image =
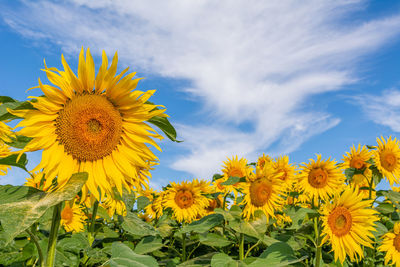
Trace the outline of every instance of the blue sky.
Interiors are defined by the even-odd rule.
[[[26,89],[35,86],[39,77],[46,80],[41,70],[44,57],[49,66],[61,68],[61,52],[65,55],[70,65],[76,69],[80,47],[90,47],[97,67],[101,62],[100,53],[103,48],[110,57],[118,50],[121,69],[128,66],[146,79],[138,85],[141,90],[158,89],[151,101],[165,105],[182,143],[162,142],[163,153],[157,153],[161,163],[153,173],[152,185],[158,188],[172,180],[199,178],[210,179],[213,173],[220,172],[223,160],[236,154],[254,162],[263,152],[273,155],[289,154],[291,162],[303,162],[320,152],[323,158],[333,157],[339,161],[352,144],[375,144],[376,136],[396,136],[400,130],[400,4],[396,1],[229,1],[156,1],[151,3],[140,1],[24,1],[3,1],[0,5],[0,75],[1,93],[23,101],[29,95],[41,95],[38,90],[25,93]],[[0,183],[23,184],[25,175],[22,171],[12,169],[7,177],[0,177]],[[30,153],[30,167],[40,162],[40,153]]]

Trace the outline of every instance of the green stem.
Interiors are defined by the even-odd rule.
[[[88,233],[88,240],[91,247],[95,239],[95,233],[94,228],[95,230],[96,219],[99,202],[97,200],[94,202],[92,215]]]
[[[372,188],[373,182],[373,178],[371,175],[371,179],[369,183],[369,200],[373,199],[372,198]]]
[[[243,260],[244,258],[244,235],[242,232],[240,235],[239,251],[239,260]]]
[[[318,218],[314,218],[314,226],[316,241],[316,250],[315,263],[315,267],[320,267],[320,264],[322,255],[321,251],[322,247],[320,243],[320,236],[318,222]]]
[[[56,245],[57,241],[58,230],[60,225],[61,214],[61,210],[63,202],[60,202],[60,203],[53,207],[53,214],[51,228],[49,237],[47,253],[46,264],[47,267],[53,267],[55,262]]]
[[[29,235],[31,239],[34,243],[37,249],[39,258],[39,264],[40,266],[44,266],[43,255],[41,248],[39,244],[39,241],[36,235],[35,235],[28,229],[26,229],[26,231]]]
[[[182,253],[181,258],[182,256],[182,262],[185,262],[186,260],[186,234],[182,234]]]
[[[257,242],[248,249],[244,257],[245,260],[251,251],[252,250],[260,243],[260,240],[257,241]]]

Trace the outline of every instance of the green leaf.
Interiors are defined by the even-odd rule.
[[[374,208],[379,212],[383,214],[388,214],[394,212],[395,210],[392,204],[388,203],[380,203],[379,205]]]
[[[295,207],[291,207],[285,212],[292,220],[292,225],[287,229],[299,229],[301,225],[302,225],[305,219],[310,215],[318,214],[316,213],[318,212],[312,209],[300,207],[301,208]]]
[[[18,155],[16,154],[14,154],[4,158],[0,158],[0,165],[6,165],[18,167],[22,169],[26,170],[27,158],[26,153],[22,154],[19,160],[17,162]]]
[[[158,267],[157,261],[153,257],[146,255],[139,255],[134,252],[126,245],[115,241],[112,245],[112,254],[111,259],[101,266],[121,267],[123,266],[127,267],[131,266],[144,267]]]
[[[10,142],[6,142],[6,144],[12,147],[21,149],[25,147],[33,138],[28,137],[20,135],[17,135],[16,138],[11,138],[12,141]]]
[[[227,181],[226,181],[220,184],[223,185],[233,185],[239,182],[241,182],[241,177],[232,177],[232,176],[228,178]]]
[[[303,258],[297,259],[294,255],[294,251],[289,245],[284,242],[278,242],[271,245],[261,254],[257,260],[248,265],[249,267],[274,266],[287,266],[294,263],[299,262],[307,258],[307,256],[301,257]]]
[[[212,258],[215,254],[218,254],[215,252],[211,252],[197,257],[184,262],[176,266],[178,267],[193,267],[210,266]],[[165,266],[174,266],[176,265],[169,265],[167,261],[167,265]]]
[[[237,261],[233,259],[229,256],[223,253],[218,253],[213,256],[211,260],[211,267],[233,267],[248,266],[244,263],[239,261]]]
[[[8,109],[16,110],[29,109],[34,109],[33,105],[28,101],[21,102],[19,101],[13,101],[15,102],[10,101],[12,102],[7,102],[0,105],[0,121],[11,119],[16,119],[20,118],[14,115],[13,115],[6,110]]]
[[[203,244],[208,246],[219,247],[224,247],[229,245],[233,242],[224,237],[215,233],[205,233],[207,234],[200,235],[199,241]]]
[[[265,214],[264,216],[264,213],[262,217],[257,219],[250,222],[249,222],[242,220],[238,222],[236,221],[232,222],[229,224],[232,229],[239,233],[242,233],[249,236],[257,238],[262,238],[264,235],[267,229],[267,220]]]
[[[125,188],[122,197],[123,201],[125,204],[127,211],[132,211],[134,205],[136,200],[135,195],[133,191],[129,193],[128,193],[126,189]]]
[[[90,246],[88,241],[87,238],[84,233],[75,233],[70,237],[64,238],[59,241],[58,240],[57,247],[58,247],[64,251],[71,252],[75,254],[79,254],[82,250],[86,249]]]
[[[14,102],[18,102],[17,101],[10,97],[6,96],[0,96],[0,103]]]
[[[161,237],[157,236],[148,236],[141,239],[141,240],[136,246],[134,250],[135,253],[140,254],[146,254],[154,251],[159,249],[163,247],[162,241]]]
[[[3,236],[8,244],[13,238],[39,220],[42,215],[51,207],[63,201],[70,200],[75,197],[87,180],[88,174],[86,173],[77,173],[72,175],[70,179],[62,190],[48,193],[43,192],[29,187],[19,186],[12,186],[8,185],[4,186],[0,186],[0,219],[2,226],[4,229]]]
[[[162,131],[163,131],[166,136],[172,141],[177,142],[183,142],[176,139],[177,135],[176,131],[172,125],[166,117],[164,117],[156,116],[148,120],[148,122],[156,126]]]
[[[136,213],[128,212],[126,217],[119,216],[119,219],[123,221],[121,225],[123,229],[124,230],[134,235],[142,237],[145,236],[154,236],[159,234],[159,232],[151,225],[147,223],[140,219]]]
[[[150,200],[145,196],[141,196],[137,198],[137,210],[139,211],[144,210],[146,206],[150,204]]]
[[[215,213],[206,216],[197,221],[195,221],[189,224],[184,226],[180,231],[181,234],[192,232],[199,233],[203,233],[208,231],[212,228],[218,225],[222,224],[222,223],[224,219],[222,215],[220,214],[215,214]]]

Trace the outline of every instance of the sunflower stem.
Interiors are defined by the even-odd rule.
[[[314,218],[314,226],[316,241],[316,248],[315,263],[315,267],[320,267],[321,259],[322,255],[321,250],[322,252],[322,247],[320,243],[320,235],[318,223],[318,218]]]
[[[29,235],[31,239],[34,243],[37,249],[39,258],[39,264],[40,266],[44,266],[43,255],[42,249],[41,248],[39,244],[39,240],[35,234],[34,233],[34,232],[28,229],[26,229],[26,231]]]
[[[373,180],[373,176],[371,176],[371,178],[369,182],[369,200],[373,199],[372,198],[372,190]]]
[[[182,234],[182,252],[181,256],[182,258],[182,262],[185,262],[186,260],[186,234]]]
[[[95,231],[96,217],[99,203],[97,200],[94,202],[92,215],[90,224],[88,234],[88,240],[90,245],[92,245],[95,239]]]
[[[51,228],[49,236],[48,246],[47,253],[46,264],[45,266],[49,267],[53,267],[55,262],[56,246],[57,241],[58,231],[60,224],[61,214],[61,210],[63,202],[60,202],[60,203],[53,207],[53,214]]]
[[[244,258],[244,235],[242,232],[240,235],[239,251],[239,260],[243,260]]]

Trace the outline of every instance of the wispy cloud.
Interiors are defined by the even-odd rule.
[[[400,91],[396,89],[384,90],[381,95],[361,95],[354,98],[360,105],[365,114],[375,123],[389,127],[392,131],[396,132],[400,132]]]
[[[221,161],[234,154],[252,157],[274,144],[274,153],[290,152],[298,148],[305,140],[338,124],[340,120],[308,103],[311,96],[340,89],[356,80],[356,65],[362,57],[387,42],[400,31],[400,15],[368,21],[351,22],[351,16],[365,7],[365,1],[159,1],[146,2],[142,1],[71,1],[51,2],[43,1],[25,2],[16,9],[2,9],[0,13],[6,23],[15,30],[28,37],[52,42],[60,46],[67,52],[77,52],[82,45],[91,47],[94,52],[99,53],[101,48],[111,52],[118,50],[129,64],[163,76],[191,80],[191,87],[184,91],[201,103],[207,119],[199,119],[197,124],[179,126],[179,132],[184,140],[187,154],[173,162],[172,167],[200,177],[207,177],[220,168]]]

